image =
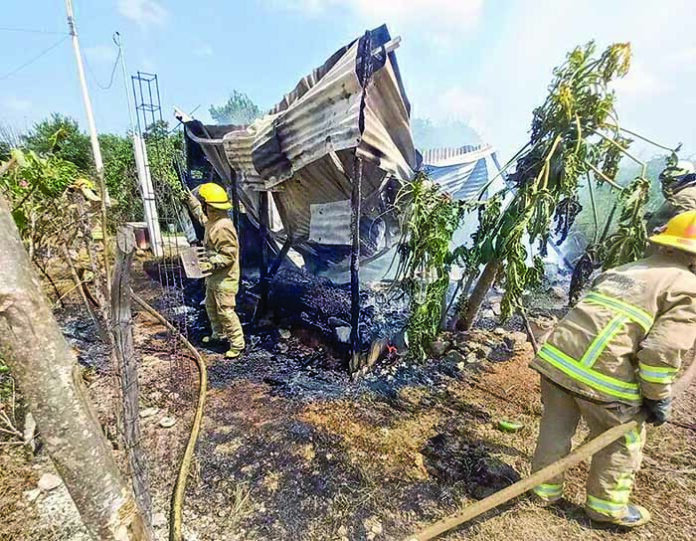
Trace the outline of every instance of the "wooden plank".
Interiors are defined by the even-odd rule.
[[[180,256],[186,277],[190,279],[199,279],[209,276],[210,272],[203,272],[200,267],[201,261],[205,259],[205,249],[201,247],[191,246],[189,247],[183,247],[179,249]]]

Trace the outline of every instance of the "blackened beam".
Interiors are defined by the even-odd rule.
[[[261,260],[259,269],[260,273],[260,283],[261,291],[260,308],[256,314],[260,316],[264,314],[267,306],[268,290],[268,225],[269,205],[268,192],[262,190],[259,194],[259,220],[261,240]]]
[[[238,189],[237,174],[234,169],[230,169],[230,179],[232,190],[233,221],[236,232],[239,234],[239,198]]]
[[[278,271],[280,266],[287,255],[292,245],[293,240],[292,236],[288,236],[279,253],[273,262],[268,272],[268,280],[272,279]]]
[[[360,226],[363,167],[362,160],[358,157],[357,146],[354,158],[353,177],[351,199],[351,233],[352,237],[351,256],[351,356],[348,370],[352,373],[358,370],[360,366],[361,343],[359,330],[360,310],[360,279],[359,275],[360,261]],[[358,124],[362,134],[365,122],[366,93],[372,74],[372,46],[371,33],[367,30],[359,44],[358,54],[362,61],[360,79],[362,90]]]

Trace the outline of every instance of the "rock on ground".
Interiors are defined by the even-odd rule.
[[[46,492],[50,491],[58,487],[62,484],[61,478],[56,475],[49,473],[45,473],[40,479],[38,483],[38,488],[43,491]]]

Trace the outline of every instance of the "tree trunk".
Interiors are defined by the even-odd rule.
[[[491,260],[485,266],[467,302],[462,304],[465,308],[464,314],[460,313],[456,324],[456,328],[462,330],[468,330],[473,326],[481,306],[488,292],[495,280],[500,264],[500,260]]]
[[[35,276],[5,201],[0,196],[0,354],[7,363],[18,383],[36,420],[47,449],[58,472],[64,481],[85,525],[95,539],[112,541],[150,540],[149,532],[130,490],[121,477],[107,441],[102,434],[95,414],[89,402],[75,356],[63,336]]]
[[[135,496],[140,508],[148,522],[151,511],[151,499],[146,465],[141,444],[141,434],[139,416],[139,395],[138,368],[133,346],[133,326],[131,310],[130,272],[135,249],[135,237],[131,227],[126,226],[117,231],[116,256],[111,293],[112,332],[114,339],[114,353],[121,386],[121,394],[124,437],[132,478],[132,484]]]

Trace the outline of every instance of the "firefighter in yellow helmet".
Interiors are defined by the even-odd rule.
[[[238,358],[245,347],[243,331],[239,318],[235,311],[240,272],[238,236],[233,223],[227,213],[231,207],[226,190],[215,183],[204,183],[188,196],[188,204],[193,214],[205,226],[204,244],[207,251],[208,261],[201,264],[202,270],[211,272],[206,279],[206,292],[205,305],[212,329],[212,335],[203,339],[205,343],[225,339],[229,340],[229,348],[224,357],[231,359]]]
[[[567,455],[571,449],[571,440],[582,417],[586,421],[592,438],[613,427],[631,420],[639,420],[639,427],[593,456],[587,484],[586,513],[594,521],[626,527],[637,527],[651,520],[649,511],[629,501],[637,470],[640,466],[645,435],[644,422],[659,426],[667,421],[671,413],[672,385],[680,368],[683,354],[694,345],[696,333],[696,211],[688,211],[670,220],[665,231],[648,239],[660,249],[652,256],[603,273],[594,282],[590,290],[558,325],[531,364],[541,375],[541,389],[544,411],[532,467],[537,471]],[[537,498],[546,503],[558,501],[563,496],[564,478],[560,475],[533,489]]]

